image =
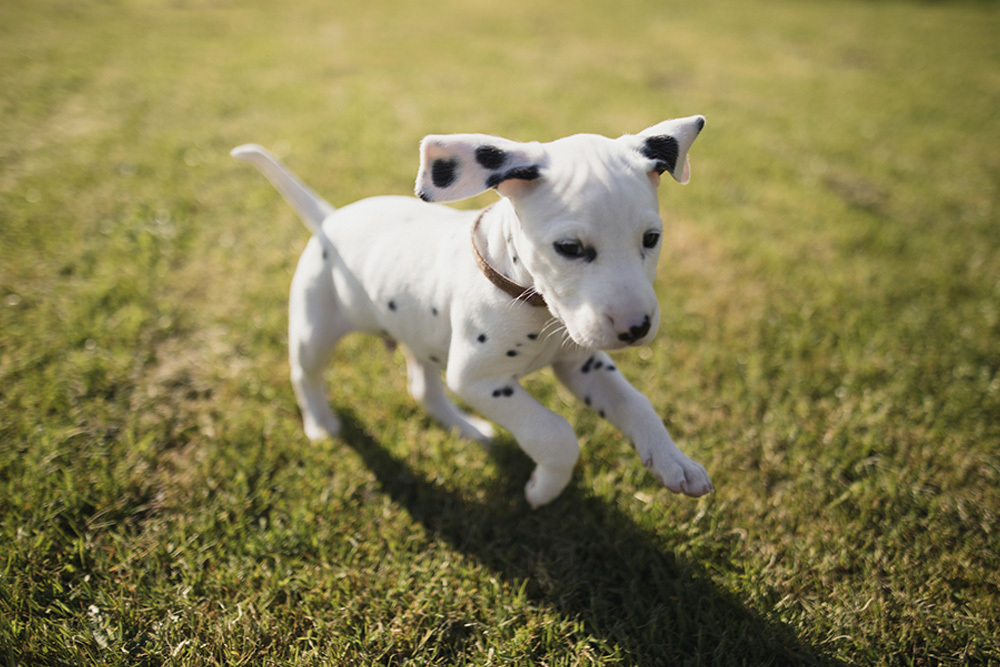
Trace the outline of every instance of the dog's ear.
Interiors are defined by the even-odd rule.
[[[498,188],[502,194],[513,194],[517,181],[526,182],[540,178],[545,165],[545,152],[540,142],[522,143],[482,134],[454,134],[450,135],[428,135],[420,144],[420,163],[415,190],[418,197],[429,202],[451,202],[469,198],[491,188]]]
[[[668,172],[678,183],[687,184],[690,178],[690,164],[688,160],[688,151],[705,124],[705,117],[698,115],[680,119],[668,120],[653,126],[635,135],[626,135],[622,139],[632,144],[644,161],[644,167],[656,184],[663,172]]]

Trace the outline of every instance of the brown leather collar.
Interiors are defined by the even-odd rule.
[[[497,287],[518,301],[526,303],[534,307],[546,307],[546,303],[542,295],[534,291],[533,287],[525,287],[514,282],[494,269],[486,260],[481,253],[476,242],[476,235],[481,221],[489,207],[479,214],[472,228],[471,240],[475,258],[479,267],[485,276]]]

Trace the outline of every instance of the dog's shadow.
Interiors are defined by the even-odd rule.
[[[626,664],[647,665],[718,664],[807,664],[830,665],[841,664],[795,638],[790,628],[753,612],[735,596],[717,586],[697,563],[675,552],[681,549],[642,530],[627,514],[601,499],[587,495],[573,482],[553,504],[532,512],[523,499],[523,486],[533,464],[508,440],[493,447],[493,456],[502,473],[481,501],[472,501],[419,475],[375,440],[350,410],[342,410],[343,438],[359,454],[378,479],[381,489],[433,534],[488,567],[513,586],[524,589],[534,603],[548,607],[566,619],[583,624],[584,632],[627,654]]]

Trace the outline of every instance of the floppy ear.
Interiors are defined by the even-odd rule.
[[[631,142],[644,160],[646,171],[660,175],[667,171],[678,183],[687,184],[690,178],[690,165],[688,159],[688,151],[705,124],[705,117],[698,115],[685,118],[665,121],[649,128],[634,136],[626,135],[623,139]]]
[[[450,202],[465,199],[515,179],[527,181],[539,178],[545,165],[545,153],[540,142],[522,143],[482,134],[454,134],[450,135],[428,135],[420,144],[420,163],[415,190],[418,197],[429,202]]]

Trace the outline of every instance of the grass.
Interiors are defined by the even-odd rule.
[[[1000,189],[1000,10],[993,3],[809,2],[550,4],[533,2],[321,3],[11,0],[0,9],[0,665],[408,664],[865,665],[1000,664]],[[718,493],[695,502],[659,489],[619,436],[542,373],[528,387],[571,419],[581,437],[582,460],[570,489],[553,505],[532,513],[520,494],[531,465],[508,438],[487,454],[434,427],[405,395],[401,357],[364,338],[346,340],[335,359],[334,402],[346,421],[344,438],[312,445],[303,438],[285,364],[286,295],[292,269],[308,234],[258,175],[228,158],[228,149],[247,140],[270,145],[336,205],[374,194],[410,192],[419,138],[433,132],[482,131],[530,141],[586,131],[617,135],[690,113],[706,113],[710,123],[694,148],[692,185],[663,188],[667,243],[660,270],[661,334],[650,347],[618,355],[618,365],[652,400],[685,450],[708,467]]]

